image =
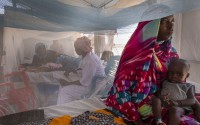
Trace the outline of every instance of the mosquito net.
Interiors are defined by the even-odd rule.
[[[58,104],[58,96],[61,86],[59,79],[64,79],[69,81],[73,81],[77,80],[77,76],[72,71],[77,70],[82,58],[76,54],[74,46],[75,40],[82,36],[86,36],[91,40],[92,50],[102,61],[106,74],[103,78],[95,77],[92,80],[95,84],[89,93],[82,95],[80,99],[88,98],[93,96],[102,98],[106,96],[109,89],[112,84],[114,77],[123,48],[137,26],[137,22],[148,20],[155,19],[171,15],[175,15],[175,26],[173,37],[174,45],[181,57],[190,61],[191,65],[191,70],[190,81],[196,82],[200,82],[199,72],[200,68],[200,56],[199,52],[200,42],[200,27],[198,23],[200,19],[200,0],[133,0],[103,0],[99,1],[95,0],[11,0],[0,0],[0,24],[1,28],[0,33],[1,38],[0,47],[1,70],[0,97],[0,116],[24,111]],[[42,47],[45,52],[46,62],[41,65],[37,63],[36,58],[40,58],[41,54],[37,53]],[[108,57],[101,57],[105,54]],[[71,77],[66,77],[66,73]],[[100,86],[97,83],[102,82]]]
[[[39,0],[41,1],[33,0],[12,0],[13,2],[6,0],[2,0],[2,4],[7,5],[4,8],[4,15],[2,25],[10,27],[23,28],[40,30],[57,31],[87,31],[110,30],[114,30],[121,27],[136,23],[140,21],[153,19],[162,17],[176,13],[189,11],[189,10],[197,8],[200,6],[200,2],[197,0],[175,0],[138,0],[134,2],[129,1],[125,0],[104,0],[100,2],[93,0],[88,1],[88,3],[81,0],[76,0],[75,4],[74,4],[68,0],[55,0],[51,1],[47,0]],[[118,3],[115,7],[113,2]],[[123,2],[128,2],[124,6]],[[8,6],[10,5],[14,5],[14,7]]]

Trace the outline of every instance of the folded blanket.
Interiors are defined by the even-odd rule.
[[[70,116],[61,116],[63,117],[54,118],[49,125],[66,125],[71,124],[71,120],[74,119]],[[105,110],[98,110],[94,112],[97,113],[102,113],[108,115],[112,115],[114,118],[114,122],[117,123],[115,124],[126,125],[122,118],[116,117],[113,116],[113,114]]]
[[[67,77],[64,75],[65,71],[53,71],[51,72],[36,72],[38,73],[32,72],[26,72],[27,76],[28,75],[30,82],[35,83],[46,83],[53,84],[57,84],[60,82],[57,80],[62,79],[63,79],[68,82],[71,82],[79,80],[79,78],[77,74],[72,72],[70,73],[69,74]]]

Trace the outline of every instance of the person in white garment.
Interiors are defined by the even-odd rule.
[[[60,81],[61,86],[59,92],[58,97],[57,104],[61,104],[80,99],[85,95],[91,91],[90,88],[91,90],[92,79],[96,76],[105,76],[105,74],[103,66],[100,60],[97,55],[92,52],[91,41],[91,40],[84,36],[77,39],[74,44],[75,50],[78,55],[82,56],[81,63],[80,61],[79,67],[76,71],[78,75],[79,79],[78,81],[70,82],[68,82],[62,79]]]

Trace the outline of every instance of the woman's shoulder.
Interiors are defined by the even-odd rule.
[[[95,61],[95,60],[99,60],[100,62],[100,59],[95,53],[91,52],[88,54],[88,59]]]
[[[81,61],[86,63],[89,64],[93,64],[100,65],[101,64],[101,60],[100,59],[97,55],[93,53],[89,53],[85,59]]]

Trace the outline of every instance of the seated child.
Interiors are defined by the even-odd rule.
[[[114,55],[112,51],[103,51],[101,58],[102,62],[103,60],[103,65],[106,66],[108,61],[110,58],[110,57]]]
[[[161,110],[162,106],[168,108],[169,110],[169,119],[168,124],[171,125],[179,125],[180,123],[180,117],[185,114],[191,113],[192,109],[192,108],[196,108],[194,113],[197,118],[197,120],[199,120],[200,114],[200,108],[199,103],[195,98],[195,90],[194,85],[190,84],[192,83],[187,83],[186,80],[189,76],[189,73],[190,65],[186,60],[180,59],[175,59],[169,64],[168,71],[168,78],[162,85],[162,89],[158,91],[158,93],[153,97],[152,102],[153,113],[154,113],[158,125],[165,125],[161,118]]]

